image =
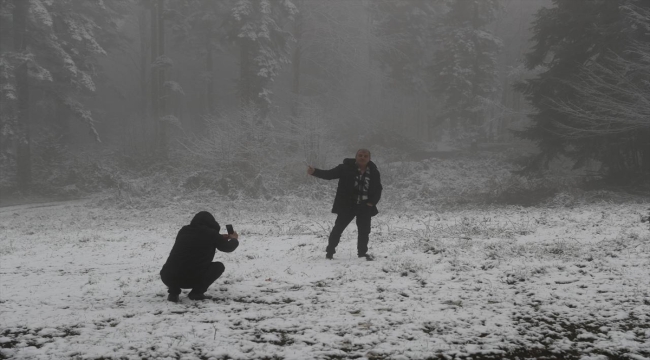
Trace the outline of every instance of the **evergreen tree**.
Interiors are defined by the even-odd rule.
[[[263,118],[267,115],[272,103],[271,97],[272,93],[271,86],[273,80],[278,74],[283,65],[289,63],[290,44],[294,37],[285,28],[285,22],[292,20],[298,9],[290,0],[234,0],[226,26],[228,40],[238,47],[240,72],[238,86],[241,106],[246,107],[252,105],[259,109]]]
[[[0,36],[0,75],[4,83],[1,102],[6,102],[0,109],[3,113],[0,136],[4,161],[2,165],[5,170],[13,160],[18,171],[17,183],[26,189],[31,181],[31,147],[32,143],[31,128],[39,124],[28,110],[38,110],[47,114],[43,128],[65,143],[67,134],[67,113],[72,114],[86,124],[95,138],[99,140],[91,113],[83,104],[83,96],[96,90],[95,79],[99,71],[95,56],[107,54],[103,45],[117,41],[117,23],[120,1],[98,1],[68,0],[52,1],[32,0],[28,1],[18,0],[12,2],[4,1],[0,2],[0,14],[3,32]],[[17,149],[16,155],[12,155],[13,143]]]
[[[166,38],[167,28],[166,24],[167,12],[167,0],[153,0],[148,3],[150,14],[150,38],[149,40],[151,56],[150,72],[151,118],[155,126],[155,140],[157,156],[165,161],[168,157],[168,126],[178,124],[178,120],[175,116],[170,114],[168,109],[169,95],[169,90],[180,88],[176,83],[167,81],[168,70],[173,67],[173,61],[167,54],[166,48],[167,43]]]
[[[438,121],[449,120],[452,129],[476,132],[479,131],[484,119],[483,109],[487,99],[497,90],[496,56],[501,45],[500,40],[487,30],[487,25],[494,19],[499,7],[499,0],[451,0],[447,3],[448,9],[438,33],[440,44],[431,70],[434,76],[433,85],[435,91],[444,97],[444,110],[438,117]]]
[[[102,1],[92,2],[80,0],[67,0],[51,2],[38,0],[31,1],[30,18],[37,20],[30,25],[30,47],[34,53],[34,61],[49,72],[52,78],[52,82],[40,82],[34,86],[42,95],[47,104],[54,108],[55,117],[51,123],[56,129],[58,137],[65,139],[68,135],[67,115],[71,114],[87,125],[92,135],[99,141],[99,135],[95,128],[95,122],[90,110],[82,103],[85,97],[95,92],[97,76],[101,73],[96,60],[98,56],[106,55],[106,48],[116,44],[120,36],[117,30],[117,23],[121,15],[117,12],[120,8],[120,1]]]
[[[626,129],[613,122],[603,120],[602,115],[612,115],[611,109],[604,109],[607,99],[624,104],[634,97],[633,86],[642,86],[635,92],[643,92],[644,81],[647,89],[648,73],[633,72],[619,66],[629,61],[638,63],[649,55],[637,46],[650,41],[647,26],[639,26],[637,12],[628,10],[636,6],[647,10],[650,6],[647,2],[631,0],[553,0],[553,7],[540,9],[534,24],[534,46],[525,59],[528,69],[541,67],[545,70],[540,76],[518,85],[537,111],[531,118],[533,124],[518,135],[538,142],[541,152],[530,164],[531,169],[541,169],[553,158],[562,154],[568,155],[576,161],[576,168],[591,159],[600,161],[611,175],[618,175],[620,179],[631,179],[630,175],[648,171],[650,167],[650,132],[647,125],[643,128]],[[610,119],[620,116],[625,119],[631,115],[621,112],[613,116],[605,116]],[[598,93],[604,96],[594,102]],[[594,122],[601,122],[594,128]]]
[[[376,42],[376,58],[381,62],[389,77],[391,86],[396,86],[408,92],[428,90],[426,68],[431,64],[433,55],[431,52],[434,48],[433,30],[441,10],[442,0],[432,1],[410,0],[379,0],[369,2],[369,10],[373,20],[374,30],[380,40]]]
[[[346,0],[319,1],[315,0],[293,0],[299,12],[294,15],[291,32],[296,42],[292,42],[291,69],[291,93],[294,99],[291,112],[294,117],[300,114],[299,108],[306,103],[312,103],[316,98],[323,107],[340,107],[342,98],[347,96],[346,92],[351,91],[350,82],[355,81],[353,73],[358,73],[366,67],[367,63],[360,64],[359,48],[368,43],[359,30],[358,16],[364,16],[363,3]]]
[[[29,68],[33,61],[27,47],[27,26],[29,7],[27,2],[17,0],[12,3],[5,1],[1,2],[0,14],[3,18],[11,21],[2,21],[3,33],[14,35],[10,41],[4,35],[0,40],[0,77],[2,85],[2,98],[0,102],[0,149],[2,153],[0,165],[6,175],[9,165],[15,164],[18,185],[23,190],[28,190],[32,182],[30,145],[31,139],[29,101]],[[12,43],[10,48],[6,43]]]
[[[205,0],[184,0],[170,3],[171,11],[170,20],[172,32],[176,46],[187,50],[198,55],[204,67],[201,78],[205,81],[204,101],[205,107],[204,112],[210,114],[215,112],[215,90],[214,75],[216,54],[223,51],[222,44],[224,35],[222,27],[223,22],[229,11],[228,2]]]

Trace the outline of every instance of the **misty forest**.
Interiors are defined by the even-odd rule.
[[[0,359],[535,359],[650,359],[650,24],[649,0],[0,0]],[[220,225],[235,224],[241,245],[232,253],[217,252],[215,259],[224,262],[226,271],[207,291],[209,301],[196,301],[185,294],[172,303],[159,274],[179,231],[199,211],[210,211]],[[344,230],[334,259],[324,253],[337,215],[331,213],[338,183],[311,176],[312,168],[330,170],[365,148],[378,169],[384,189],[371,225],[368,262],[356,254],[360,216]]]

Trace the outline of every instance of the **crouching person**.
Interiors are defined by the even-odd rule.
[[[191,289],[188,297],[192,300],[200,300],[209,299],[212,297],[204,294],[210,285],[223,274],[225,267],[222,262],[212,262],[216,249],[225,252],[233,252],[239,245],[237,233],[229,234],[220,234],[220,226],[216,221],[212,214],[206,211],[201,211],[194,216],[189,225],[183,226],[178,233],[174,244],[169,256],[160,273],[162,282],[168,287],[168,301],[178,302],[181,289]]]

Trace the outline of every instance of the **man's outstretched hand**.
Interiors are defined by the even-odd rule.
[[[312,166],[308,166],[307,173],[309,175],[313,175],[313,174],[315,170]]]

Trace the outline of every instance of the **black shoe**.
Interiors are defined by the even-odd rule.
[[[373,255],[369,254],[364,254],[366,255],[358,255],[359,258],[364,258],[368,261],[372,261],[376,259],[375,258]]]
[[[333,254],[327,253],[326,255],[326,259],[331,260],[333,259]]]
[[[212,299],[212,296],[203,294],[196,294],[190,293],[189,295],[188,293],[188,298],[192,300],[201,300]]]
[[[179,302],[179,294],[172,294],[170,293],[167,298],[168,301],[176,303]]]

